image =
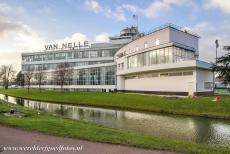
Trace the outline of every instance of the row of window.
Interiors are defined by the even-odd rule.
[[[73,59],[90,58],[107,57],[113,57],[116,51],[117,50],[99,50],[97,51],[82,51],[68,52],[54,53],[50,53],[39,55],[41,54],[37,55],[25,56],[22,57],[22,61],[26,62],[39,61],[57,60],[69,59]]]
[[[140,50],[139,46],[137,46],[132,50],[133,49],[126,50],[123,52],[117,55],[117,58],[123,57],[125,55],[135,52]],[[154,43],[154,46],[160,45],[160,43],[159,39],[156,39]],[[144,50],[146,48],[148,48],[148,42],[144,42],[144,47],[143,45]]]
[[[195,56],[194,52],[184,49],[177,47],[165,47],[167,48],[158,49],[142,53],[128,57],[128,69],[131,68],[141,67],[146,66],[163,63],[169,63],[181,61],[185,60],[194,59],[195,57]]]
[[[147,78],[160,77],[164,77],[179,76],[191,76],[193,75],[193,71],[186,71],[184,72],[174,72],[158,73],[148,73],[133,75],[124,77],[126,78],[124,79],[128,79],[143,78]]]
[[[74,71],[71,77],[70,75],[65,81],[65,85],[115,85],[115,75],[116,77],[115,70],[115,66],[109,66],[105,67],[100,67],[83,69],[75,70]],[[59,84],[55,79],[55,72],[52,73],[50,72],[45,74],[46,77],[42,82],[43,85],[59,85]],[[33,83],[31,83],[36,85],[37,83],[35,79],[33,79]]]
[[[118,71],[125,69],[124,68],[124,62],[120,63],[119,63],[117,67]]]
[[[212,89],[213,87],[213,83],[211,82],[204,82],[204,89]]]
[[[37,71],[42,69],[43,70],[47,70],[56,69],[56,68],[58,64],[37,64],[33,65],[22,65],[22,70],[24,71],[28,70],[29,66],[31,70]],[[89,65],[93,65],[107,63],[111,63],[114,61],[112,60],[108,60],[106,61],[91,61],[75,62],[71,62],[69,63],[70,67],[85,66]]]

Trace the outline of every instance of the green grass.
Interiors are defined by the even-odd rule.
[[[192,142],[178,141],[169,139],[165,139],[156,137],[148,136],[141,134],[130,132],[109,128],[90,123],[75,120],[67,119],[60,117],[56,116],[52,116],[44,112],[37,114],[39,112],[36,110],[32,110],[21,106],[3,103],[0,102],[0,113],[5,112],[10,110],[10,108],[15,108],[17,111],[25,113],[27,116],[22,118],[10,117],[6,117],[0,114],[0,124],[23,128],[27,130],[39,131],[39,132],[61,136],[76,138],[93,141],[108,143],[127,145],[132,146],[152,149],[172,151],[185,153],[208,154],[219,154],[230,153],[230,148],[225,147],[207,146],[209,145],[190,143]]]
[[[77,105],[94,106],[102,107],[107,108],[116,108],[124,110],[154,111],[155,112],[167,113],[176,114],[191,115],[207,117],[218,118],[230,119],[230,96],[222,96],[222,99],[220,103],[213,102],[214,96],[202,97],[192,98],[176,99],[172,99],[164,98],[159,96],[147,95],[130,94],[120,93],[113,93],[91,92],[62,92],[43,90],[40,94],[38,90],[31,90],[29,94],[26,89],[10,89],[6,90],[4,89],[0,89],[0,93],[26,98],[37,100],[41,100],[46,101],[58,103]]]
[[[221,95],[229,95],[230,97],[230,89],[218,88],[219,89],[215,89],[215,93]]]

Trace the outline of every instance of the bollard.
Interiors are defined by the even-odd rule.
[[[14,108],[13,110],[12,108],[10,111],[10,114],[14,114],[15,112]]]
[[[217,103],[219,103],[221,101],[221,97],[220,96],[216,96],[216,98],[215,98]]]

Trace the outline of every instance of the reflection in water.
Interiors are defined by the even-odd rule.
[[[7,101],[11,103],[18,104],[33,109],[44,110],[52,114],[64,116],[73,119],[81,120],[89,122],[93,122],[102,125],[114,128],[138,132],[150,135],[161,137],[166,137],[174,139],[184,140],[212,145],[230,146],[230,121],[196,117],[180,116],[162,114],[152,113],[148,113],[125,111],[108,109],[89,107],[54,104],[45,102],[35,101],[8,96],[0,94],[0,99]]]

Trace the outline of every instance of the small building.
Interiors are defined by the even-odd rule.
[[[139,92],[160,94],[181,95],[200,95],[213,94],[213,73],[211,70],[211,66],[209,63],[198,60],[199,54],[199,36],[194,33],[177,26],[171,24],[167,24],[158,28],[143,36],[138,38],[123,46],[115,55],[115,59],[117,67],[117,90],[125,92]]]

